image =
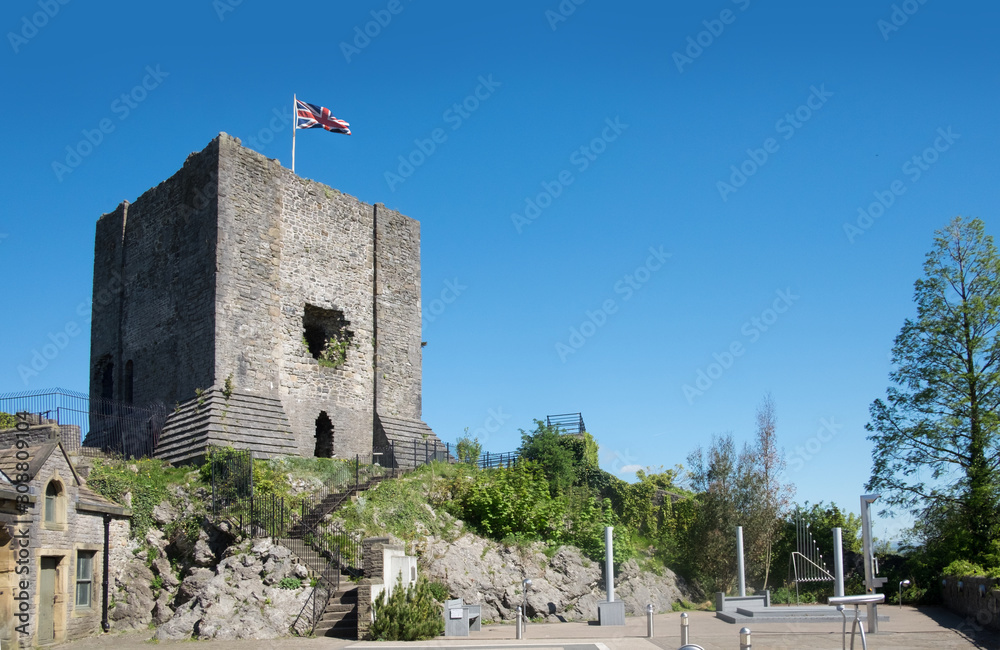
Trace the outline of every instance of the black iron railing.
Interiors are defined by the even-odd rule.
[[[129,458],[139,458],[152,456],[169,411],[165,406],[138,406],[110,399],[92,398],[82,393],[57,388],[0,395],[0,412],[30,414],[32,424],[43,425],[50,424],[59,425],[61,442],[68,451],[75,451],[82,446]]]
[[[514,466],[519,460],[519,452],[514,451],[512,452],[486,452],[481,455],[478,461],[478,467],[482,469],[507,468]]]
[[[560,428],[564,434],[581,434],[586,432],[586,427],[581,413],[564,414],[550,415],[546,416],[546,426]]]

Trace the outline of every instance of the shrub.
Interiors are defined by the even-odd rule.
[[[448,599],[450,593],[447,587],[442,582],[433,581],[428,583],[428,586],[434,599],[439,602],[443,602]]]
[[[371,634],[374,639],[382,641],[411,641],[432,638],[444,633],[444,623],[441,606],[435,599],[430,584],[425,578],[421,577],[415,586],[403,589],[401,576],[392,595],[386,598],[384,590],[373,604],[374,622],[371,628]]]
[[[279,582],[277,586],[282,589],[299,589],[302,585],[301,579],[294,577],[285,577]]]
[[[18,424],[18,419],[15,415],[4,412],[0,412],[0,430],[13,428]]]
[[[955,560],[945,567],[942,571],[943,576],[956,577],[988,576],[988,571],[981,566],[965,560]]]
[[[456,447],[456,457],[459,462],[476,466],[482,453],[482,445],[477,438],[468,436],[468,428],[466,428],[466,434],[459,438]]]
[[[172,468],[162,460],[148,459],[128,461],[97,459],[87,480],[88,487],[103,496],[117,503],[124,503],[126,494],[131,494],[131,537],[138,539],[143,539],[147,530],[154,525],[152,511],[155,506],[169,497],[167,486],[171,484],[183,483],[189,470],[185,468]]]

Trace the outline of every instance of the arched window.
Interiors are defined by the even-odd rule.
[[[65,518],[64,514],[65,506],[64,492],[61,483],[56,480],[52,480],[47,484],[45,492],[44,515],[44,523],[56,525],[65,523]]]

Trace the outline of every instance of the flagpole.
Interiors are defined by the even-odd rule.
[[[293,120],[292,125],[293,135],[292,158],[292,166],[291,168],[294,174],[295,168],[295,139],[297,128],[297,102],[296,95],[297,94],[293,93]]]

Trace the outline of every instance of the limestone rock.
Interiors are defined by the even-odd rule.
[[[171,619],[174,613],[169,604],[171,600],[170,592],[163,590],[155,602],[152,611],[152,622],[157,625],[162,625]]]
[[[153,520],[159,525],[165,525],[174,521],[178,518],[179,515],[176,508],[168,501],[164,500],[153,508],[152,513]]]
[[[544,545],[536,544],[524,549],[508,547],[466,533],[451,544],[430,536],[420,545],[422,572],[430,579],[445,583],[454,596],[463,598],[467,603],[482,605],[483,620],[513,619],[517,606],[526,604],[527,615],[532,618],[540,617],[549,621],[570,620],[596,620],[597,602],[606,599],[602,565],[585,558],[576,547],[563,546],[550,560],[543,552]],[[637,563],[631,560],[622,566],[616,580],[616,598],[625,601],[627,614],[643,614],[647,603],[652,603],[656,611],[669,611],[673,602],[695,597],[684,581],[667,569],[662,576],[641,571]],[[533,580],[526,597],[522,590],[522,581],[526,578]]]
[[[207,533],[203,529],[199,533],[199,538],[195,544],[194,549],[194,561],[198,566],[207,567],[216,564],[216,557],[209,543],[209,538]]]
[[[179,585],[180,582],[174,573],[169,561],[164,557],[158,557],[152,564],[152,571],[161,578],[162,583],[166,589],[171,590]]]
[[[253,540],[228,549],[227,555],[214,567],[193,567],[178,589],[173,616],[157,629],[155,636],[157,640],[200,639],[269,639],[289,635],[289,630],[311,593],[311,587],[303,586],[297,589],[282,589],[275,586],[282,579],[305,568],[291,554],[289,550],[268,540]]]
[[[114,622],[114,628],[120,630],[141,629],[149,625],[152,619],[152,612],[155,600],[150,585],[153,578],[153,574],[140,559],[134,558],[126,566],[119,579],[115,579],[115,590],[114,595],[115,607],[109,610],[109,619]]]

